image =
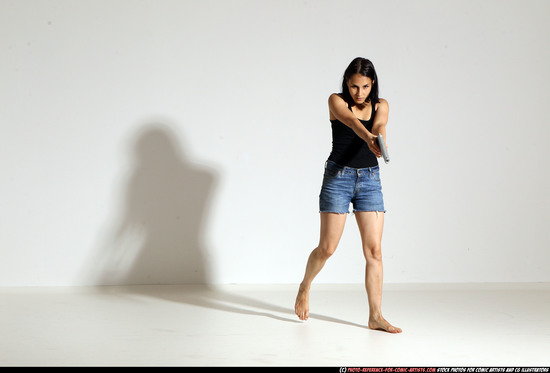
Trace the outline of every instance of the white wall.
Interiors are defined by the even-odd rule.
[[[549,245],[550,178],[548,174],[550,29],[548,1],[364,1],[235,1],[118,0],[114,1],[42,0],[38,1],[0,0],[0,246],[0,286],[203,282],[222,283],[296,283],[301,280],[307,257],[318,241],[319,220],[317,202],[324,162],[331,146],[327,107],[328,94],[338,91],[344,67],[356,56],[371,58],[377,68],[382,96],[390,102],[388,137],[392,162],[381,165],[387,212],[383,244],[386,282],[497,282],[548,281]],[[364,268],[359,236],[351,215],[340,247],[318,277],[317,282],[362,282]]]

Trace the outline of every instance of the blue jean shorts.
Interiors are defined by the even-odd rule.
[[[329,212],[342,214],[349,213],[349,208],[350,202],[353,206],[353,212],[370,211],[386,212],[384,206],[379,166],[368,168],[352,168],[339,165],[331,161],[326,161],[323,181],[319,199],[320,212]]]

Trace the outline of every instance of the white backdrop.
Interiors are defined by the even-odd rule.
[[[381,166],[387,210],[383,246],[386,282],[549,282],[549,165],[550,33],[548,1],[434,1],[146,0],[0,0],[0,173],[0,286],[18,286],[201,282],[220,283],[298,283],[302,279],[307,257],[318,241],[319,222],[317,202],[324,164],[331,144],[327,105],[328,94],[338,91],[344,69],[355,56],[369,57],[377,68],[382,96],[390,102],[388,137],[392,162]],[[342,243],[316,280],[322,283],[362,283],[364,267],[358,231],[353,216],[349,216]]]

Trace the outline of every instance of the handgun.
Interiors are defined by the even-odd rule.
[[[385,144],[384,138],[382,134],[379,134],[377,138],[379,147],[381,151],[382,155],[382,156],[384,159],[385,163],[389,163],[390,160],[388,150]]]

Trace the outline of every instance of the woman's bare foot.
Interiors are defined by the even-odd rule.
[[[301,285],[296,298],[295,309],[296,314],[300,320],[307,320],[309,316],[309,293],[308,289],[302,288]]]
[[[397,333],[401,333],[402,329],[393,326],[388,322],[380,315],[379,317],[373,317],[369,318],[369,320],[368,325],[370,329],[376,330],[380,330],[395,334]]]

